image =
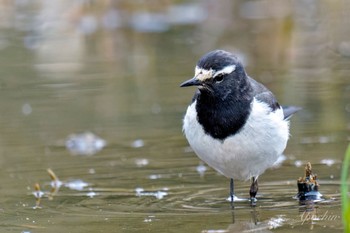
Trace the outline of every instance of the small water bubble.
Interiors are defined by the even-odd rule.
[[[199,164],[196,168],[197,171],[201,177],[204,176],[205,172],[207,171],[207,167],[205,165],[201,164]]]
[[[235,194],[233,197],[234,202],[245,202],[249,199],[237,197]],[[231,196],[229,196],[226,200],[230,202],[231,202]]]
[[[81,180],[75,180],[65,183],[65,187],[66,187],[73,190],[81,191],[86,187],[89,185],[89,184]]]
[[[276,217],[278,218],[271,218],[268,222],[269,229],[274,229],[282,226],[285,221],[287,221],[281,216]]]
[[[228,231],[223,229],[218,229],[216,230],[212,229],[208,229],[210,230],[205,230],[201,232],[204,233],[228,233]]]
[[[168,193],[163,191],[157,191],[154,196],[158,199],[161,199],[168,195]]]
[[[332,159],[323,159],[319,162],[322,164],[324,164],[328,166],[331,166],[336,162]]]
[[[153,180],[158,179],[162,177],[160,174],[153,174],[149,176],[149,179]]]
[[[135,163],[137,166],[138,167],[143,167],[148,165],[149,164],[149,160],[144,158],[142,159],[135,159]]]
[[[86,192],[86,196],[90,197],[91,198],[95,197],[97,194],[96,192],[91,191],[87,193]]]
[[[140,148],[144,146],[144,141],[142,139],[138,139],[134,141],[133,141],[131,145],[133,148]]]
[[[140,197],[141,196],[153,196],[157,198],[157,199],[161,199],[165,197],[165,196],[169,194],[168,193],[164,191],[150,192],[145,192],[143,188],[137,188],[135,189],[136,195],[136,196]]]
[[[23,103],[22,109],[22,113],[25,115],[30,115],[32,112],[32,108],[30,104],[26,103],[24,105]]]
[[[303,162],[299,160],[296,160],[294,163],[295,166],[297,167],[301,167],[303,164]]]
[[[141,194],[144,190],[143,188],[137,187],[139,188],[135,188],[136,196],[140,196]]]
[[[318,140],[320,142],[318,143],[324,144],[325,143],[329,143],[331,141],[330,138],[331,137],[324,136],[320,136]]]
[[[103,149],[107,144],[107,142],[103,139],[90,132],[84,132],[86,133],[77,134],[73,134],[69,135],[65,143],[66,148],[74,155],[93,155]]]

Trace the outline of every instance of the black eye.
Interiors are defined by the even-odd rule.
[[[215,76],[214,80],[217,82],[221,82],[223,80],[224,76],[223,74],[217,74],[219,75]]]

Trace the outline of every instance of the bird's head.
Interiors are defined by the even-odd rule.
[[[229,94],[237,89],[246,82],[246,74],[243,66],[236,56],[231,53],[221,50],[216,50],[208,53],[203,56],[198,62],[195,68],[195,74],[193,78],[182,83],[180,87],[194,86],[198,86],[200,91],[207,94],[212,95],[223,97],[228,96]]]

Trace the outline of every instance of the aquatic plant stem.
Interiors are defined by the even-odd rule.
[[[346,233],[350,233],[350,206],[348,194],[349,193],[349,189],[348,180],[349,176],[350,156],[350,144],[349,144],[347,149],[343,163],[341,177],[341,186],[342,206],[342,212],[344,228],[344,232]]]

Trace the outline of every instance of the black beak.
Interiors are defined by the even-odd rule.
[[[202,84],[202,82],[195,77],[191,79],[184,82],[180,85],[180,87],[195,86],[203,85]]]

